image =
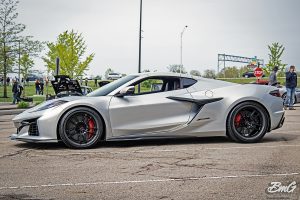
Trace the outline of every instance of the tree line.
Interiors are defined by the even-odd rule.
[[[47,46],[49,51],[42,58],[46,65],[48,73],[54,75],[55,69],[56,58],[59,57],[61,61],[60,65],[61,74],[69,75],[72,78],[78,78],[84,74],[95,55],[94,53],[84,56],[86,52],[87,46],[81,34],[73,30],[64,32],[58,35],[56,42],[49,42],[34,40],[33,36],[27,36],[21,35],[27,27],[23,24],[17,22],[18,15],[17,8],[19,1],[17,0],[0,0],[0,75],[4,79],[3,84],[4,84],[3,91],[3,97],[7,99],[7,83],[6,81],[8,73],[15,71],[14,66],[18,67],[17,71],[21,74],[24,79],[26,79],[31,69],[34,65],[34,58],[39,56],[42,50]]]

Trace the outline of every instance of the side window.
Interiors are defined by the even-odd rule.
[[[139,82],[131,85],[135,87],[135,90],[134,95],[138,95],[154,93],[170,91],[182,89],[180,85],[180,78],[178,77],[153,77],[142,80],[141,82]]]
[[[183,88],[187,88],[193,85],[197,82],[195,79],[187,78],[182,78],[182,80]]]
[[[163,84],[163,80],[159,78],[149,78],[151,79],[146,79],[139,83],[135,85],[135,90],[134,94],[138,95],[139,94],[146,94],[160,92],[162,89]],[[139,89],[139,84],[140,86],[140,92]]]

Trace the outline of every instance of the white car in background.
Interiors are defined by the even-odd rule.
[[[116,80],[120,78],[122,78],[122,74],[118,73],[109,73],[107,77],[108,80]]]

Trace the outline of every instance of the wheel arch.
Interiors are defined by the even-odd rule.
[[[97,113],[101,119],[101,120],[103,124],[103,133],[101,137],[102,142],[104,139],[105,141],[106,135],[106,124],[104,119],[100,112],[94,108],[90,106],[84,105],[78,105],[71,107],[64,111],[64,112],[59,118],[56,129],[57,140],[59,140],[60,142],[61,138],[59,132],[59,126],[63,117],[64,117],[67,112],[75,108],[83,107],[91,109]]]
[[[246,102],[250,102],[258,104],[262,107],[267,114],[268,118],[267,123],[267,131],[270,132],[271,123],[271,119],[270,114],[267,108],[261,103],[257,101],[253,100],[246,100],[239,102],[232,107],[228,113],[226,117],[226,125],[229,119],[229,117],[233,110],[235,108],[239,105]],[[226,126],[226,128],[226,135],[229,133],[227,133],[228,131]]]

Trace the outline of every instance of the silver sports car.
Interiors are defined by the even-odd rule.
[[[88,148],[94,146],[101,140],[109,141],[116,140],[164,138],[182,137],[227,136],[234,141],[250,143],[260,141],[266,133],[282,126],[284,119],[283,103],[277,88],[268,86],[248,85],[242,85],[216,80],[171,73],[145,73],[126,76],[100,88],[85,96],[71,96],[47,101],[18,115],[13,120],[18,133],[11,135],[11,139],[29,142],[53,142],[62,141],[70,148]]]

